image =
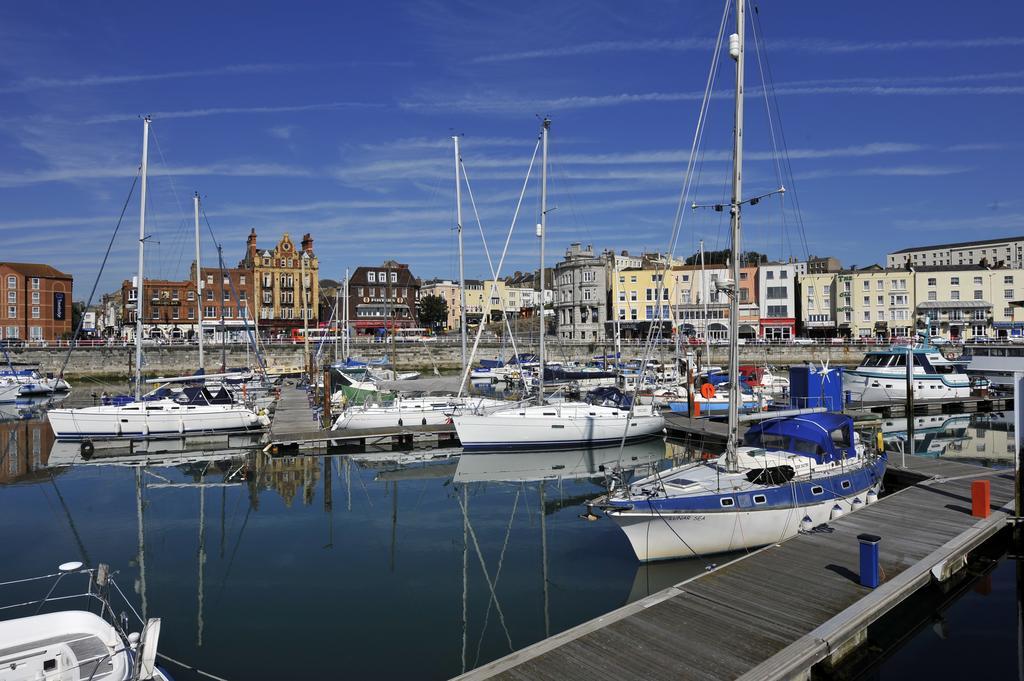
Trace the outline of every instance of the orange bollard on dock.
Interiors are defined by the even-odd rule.
[[[692,417],[697,418],[701,416],[701,412],[700,403],[694,400],[693,405],[693,412]]]
[[[990,514],[990,495],[991,489],[989,480],[976,480],[971,484],[972,508],[972,516],[983,518],[987,518]]]

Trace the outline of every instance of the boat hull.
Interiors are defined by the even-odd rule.
[[[852,401],[905,401],[907,397],[906,372],[890,374],[862,371],[854,369],[844,372],[844,390],[848,392]],[[971,393],[969,378],[965,375],[937,375],[916,373],[913,378],[914,399],[952,399],[969,397]]]
[[[206,433],[239,432],[259,429],[268,425],[268,420],[248,409],[232,405],[203,405],[199,406],[179,405],[171,401],[163,401],[159,404],[143,403],[144,409],[138,405],[89,407],[80,409],[56,409],[48,411],[48,418],[57,440],[129,437],[175,437],[187,434]]]
[[[467,451],[483,451],[556,449],[619,444],[625,435],[626,442],[661,434],[664,428],[664,419],[659,415],[634,416],[627,421],[626,412],[621,412],[621,417],[592,417],[588,415],[570,417],[554,416],[543,416],[456,415],[453,419],[463,448]],[[551,408],[551,412],[557,413],[556,408]]]
[[[693,510],[679,511],[661,510],[652,502],[636,501],[632,509],[606,508],[605,512],[622,529],[638,559],[643,562],[697,557],[755,548],[782,541],[796,535],[807,516],[814,527],[836,519],[835,507],[839,505],[842,515],[864,508],[868,501],[867,492],[879,493],[885,466],[884,460],[880,460],[858,477],[866,482],[858,488],[844,491],[842,496],[828,496],[814,503],[774,504],[762,509],[755,507],[736,510]],[[811,483],[829,489],[827,478],[820,478]]]

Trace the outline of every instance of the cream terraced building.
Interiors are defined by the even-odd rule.
[[[979,265],[965,266],[931,266],[915,268],[885,268],[874,266],[828,274],[808,274],[799,278],[800,323],[802,335],[814,337],[845,336],[853,338],[883,338],[911,336],[925,329],[926,320],[932,334],[963,341],[979,336],[998,337],[1024,335],[1024,314],[1018,311],[1018,303],[1024,302],[1024,269],[990,269]]]

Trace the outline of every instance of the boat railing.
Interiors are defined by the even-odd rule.
[[[43,613],[49,605],[60,604],[64,606],[77,602],[80,608],[105,618],[126,637],[129,620],[125,612],[130,611],[140,625],[146,624],[134,606],[114,580],[114,574],[106,564],[100,564],[95,568],[85,568],[81,562],[74,561],[60,565],[57,573],[0,582],[0,589],[9,588],[5,593],[22,593],[23,589],[38,584],[52,583],[42,597],[23,600],[16,598],[14,603],[4,603],[6,598],[0,597],[0,612],[22,609],[27,616]],[[120,614],[116,614],[111,599],[112,592],[119,597]],[[83,591],[79,585],[81,577],[87,581]]]

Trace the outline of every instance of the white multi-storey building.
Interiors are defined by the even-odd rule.
[[[979,265],[997,267],[1003,266],[1018,269],[1024,267],[1024,236],[1011,237],[907,248],[887,254],[887,267],[892,268],[911,266],[913,267]]]

